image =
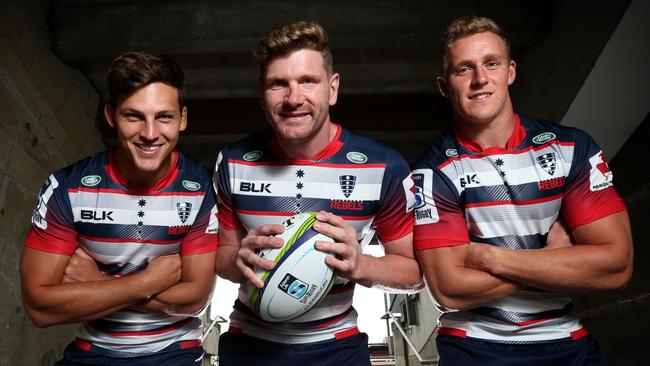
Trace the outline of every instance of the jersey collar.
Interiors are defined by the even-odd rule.
[[[513,130],[509,138],[506,143],[506,147],[502,148],[498,146],[495,146],[484,149],[478,142],[465,137],[459,133],[454,133],[456,140],[464,147],[470,151],[479,153],[484,152],[490,152],[506,150],[512,150],[521,144],[526,135],[526,130],[521,124],[519,115],[514,112],[514,122],[515,122]]]
[[[288,156],[282,148],[278,142],[276,138],[274,133],[271,134],[271,138],[269,142],[269,146],[272,151],[277,155],[288,161],[301,162],[324,160],[329,158],[333,156],[343,147],[343,143],[340,139],[342,129],[340,125],[333,123],[332,124],[338,129],[333,139],[320,151],[309,159],[293,159]]]
[[[143,193],[160,191],[169,185],[175,180],[179,173],[178,165],[179,155],[176,149],[172,153],[172,167],[165,176],[161,179],[152,187],[139,187],[135,186],[125,177],[121,175],[115,167],[114,162],[114,148],[110,148],[108,154],[108,162],[105,166],[106,171],[113,181],[124,187],[129,191],[139,193]]]

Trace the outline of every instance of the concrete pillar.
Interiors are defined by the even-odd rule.
[[[45,0],[27,2],[8,0],[0,3],[0,233],[0,323],[3,329],[0,339],[0,365],[50,365],[59,358],[65,345],[72,340],[75,326],[59,326],[47,329],[35,329],[22,309],[19,273],[19,260],[24,238],[30,226],[30,219],[38,190],[51,172],[104,147],[94,123],[99,100],[97,93],[82,74],[59,61],[51,51],[50,36],[46,21],[50,2]]]

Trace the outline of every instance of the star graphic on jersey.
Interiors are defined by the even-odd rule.
[[[302,182],[298,182],[296,185],[297,190],[298,189],[302,189],[303,188],[303,184]]]
[[[500,174],[502,177],[505,177],[506,174],[505,171],[501,171]]]
[[[302,169],[299,169],[298,171],[297,169],[296,176],[300,178],[304,177],[305,173]]]
[[[297,195],[296,193],[296,199],[301,199],[302,198],[302,194],[298,193]]]
[[[143,221],[139,221],[138,224],[138,226],[143,226]]]
[[[137,215],[139,215],[137,216],[141,218],[145,215],[144,211],[139,211]]]
[[[139,207],[144,207],[146,204],[147,203],[145,199],[140,199],[138,202]]]
[[[495,160],[495,165],[499,167],[500,167],[504,165],[504,161],[500,158],[499,158]]]

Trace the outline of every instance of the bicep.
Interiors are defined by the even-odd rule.
[[[410,258],[414,258],[413,245],[413,235],[414,234],[410,233],[405,236],[399,239],[394,240],[384,243],[384,248],[385,254],[390,255],[398,255],[404,257]]]
[[[48,286],[61,284],[65,269],[69,261],[70,256],[41,251],[29,247],[25,247],[21,257],[20,268],[20,272],[24,295],[30,298],[36,295],[36,292],[40,286]]]
[[[590,245],[608,245],[611,250],[610,254],[614,257],[631,263],[632,251],[632,238],[629,218],[627,211],[622,211],[607,216],[587,224],[577,226],[572,229],[572,235],[577,245],[585,244]]]

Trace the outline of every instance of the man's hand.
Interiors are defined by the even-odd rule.
[[[341,217],[321,210],[316,216],[317,221],[313,226],[315,230],[333,239],[335,243],[320,241],[316,241],[315,248],[319,250],[335,254],[336,256],[327,256],[325,260],[326,264],[336,269],[339,276],[356,281],[361,275],[362,268],[360,264],[362,256],[360,252],[359,244],[356,238],[356,230]]]
[[[545,249],[554,249],[571,246],[574,242],[569,231],[561,220],[557,220],[551,227],[548,232],[546,244]]]
[[[284,232],[284,226],[277,224],[268,224],[249,231],[245,237],[241,240],[241,244],[236,257],[236,265],[246,279],[247,279],[258,288],[262,288],[264,284],[255,274],[254,267],[270,270],[274,267],[274,261],[263,259],[257,253],[258,250],[264,248],[280,248],[284,243],[282,239],[277,237],[271,236]]]
[[[181,277],[181,259],[179,254],[168,254],[151,259],[146,269],[142,273],[147,275],[147,278],[154,282],[154,286],[156,289],[153,294],[155,294],[163,291],[178,283]]]
[[[111,278],[101,273],[94,259],[81,248],[77,248],[74,254],[70,259],[65,269],[62,283],[86,282],[106,280]]]

